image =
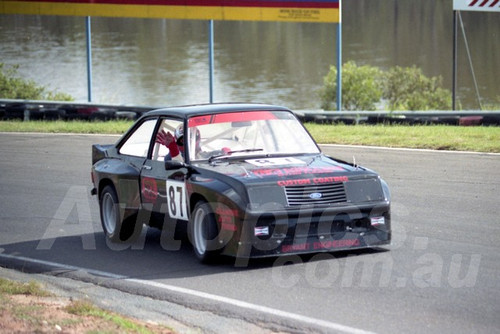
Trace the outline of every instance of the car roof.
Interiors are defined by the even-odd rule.
[[[235,112],[258,111],[286,111],[291,112],[291,110],[284,107],[273,105],[253,103],[216,103],[214,104],[205,104],[171,107],[153,110],[146,113],[141,117],[162,116],[172,116],[186,119],[193,116],[218,113]]]

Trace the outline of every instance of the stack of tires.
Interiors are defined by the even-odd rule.
[[[92,106],[66,105],[40,105],[17,102],[15,103],[7,103],[4,105],[0,105],[0,119],[9,120],[76,120],[99,121],[104,121],[120,119],[129,120],[136,120],[143,113],[139,111],[132,111],[109,108],[101,108]]]

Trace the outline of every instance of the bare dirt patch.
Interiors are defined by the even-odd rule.
[[[170,334],[174,333],[172,330],[157,324],[142,322],[134,319],[126,318],[104,310],[100,310],[98,316],[91,315],[73,314],[71,310],[79,306],[80,301],[74,301],[70,299],[50,296],[37,296],[21,294],[17,295],[0,294],[0,300],[1,304],[0,309],[0,332],[5,333],[118,333],[153,333]]]

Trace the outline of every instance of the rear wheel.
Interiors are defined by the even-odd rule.
[[[220,248],[217,242],[218,229],[215,216],[210,205],[204,201],[199,201],[195,206],[189,222],[189,236],[196,257],[203,263],[209,263],[214,261],[220,253]]]
[[[132,242],[139,235],[141,226],[136,226],[137,213],[128,214],[122,221],[119,205],[118,198],[114,187],[107,185],[102,191],[100,197],[100,214],[102,227],[107,238],[113,242]]]

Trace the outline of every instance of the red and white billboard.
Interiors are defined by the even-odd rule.
[[[453,10],[468,11],[475,11],[496,12],[500,12],[500,0],[454,0],[453,5]]]

